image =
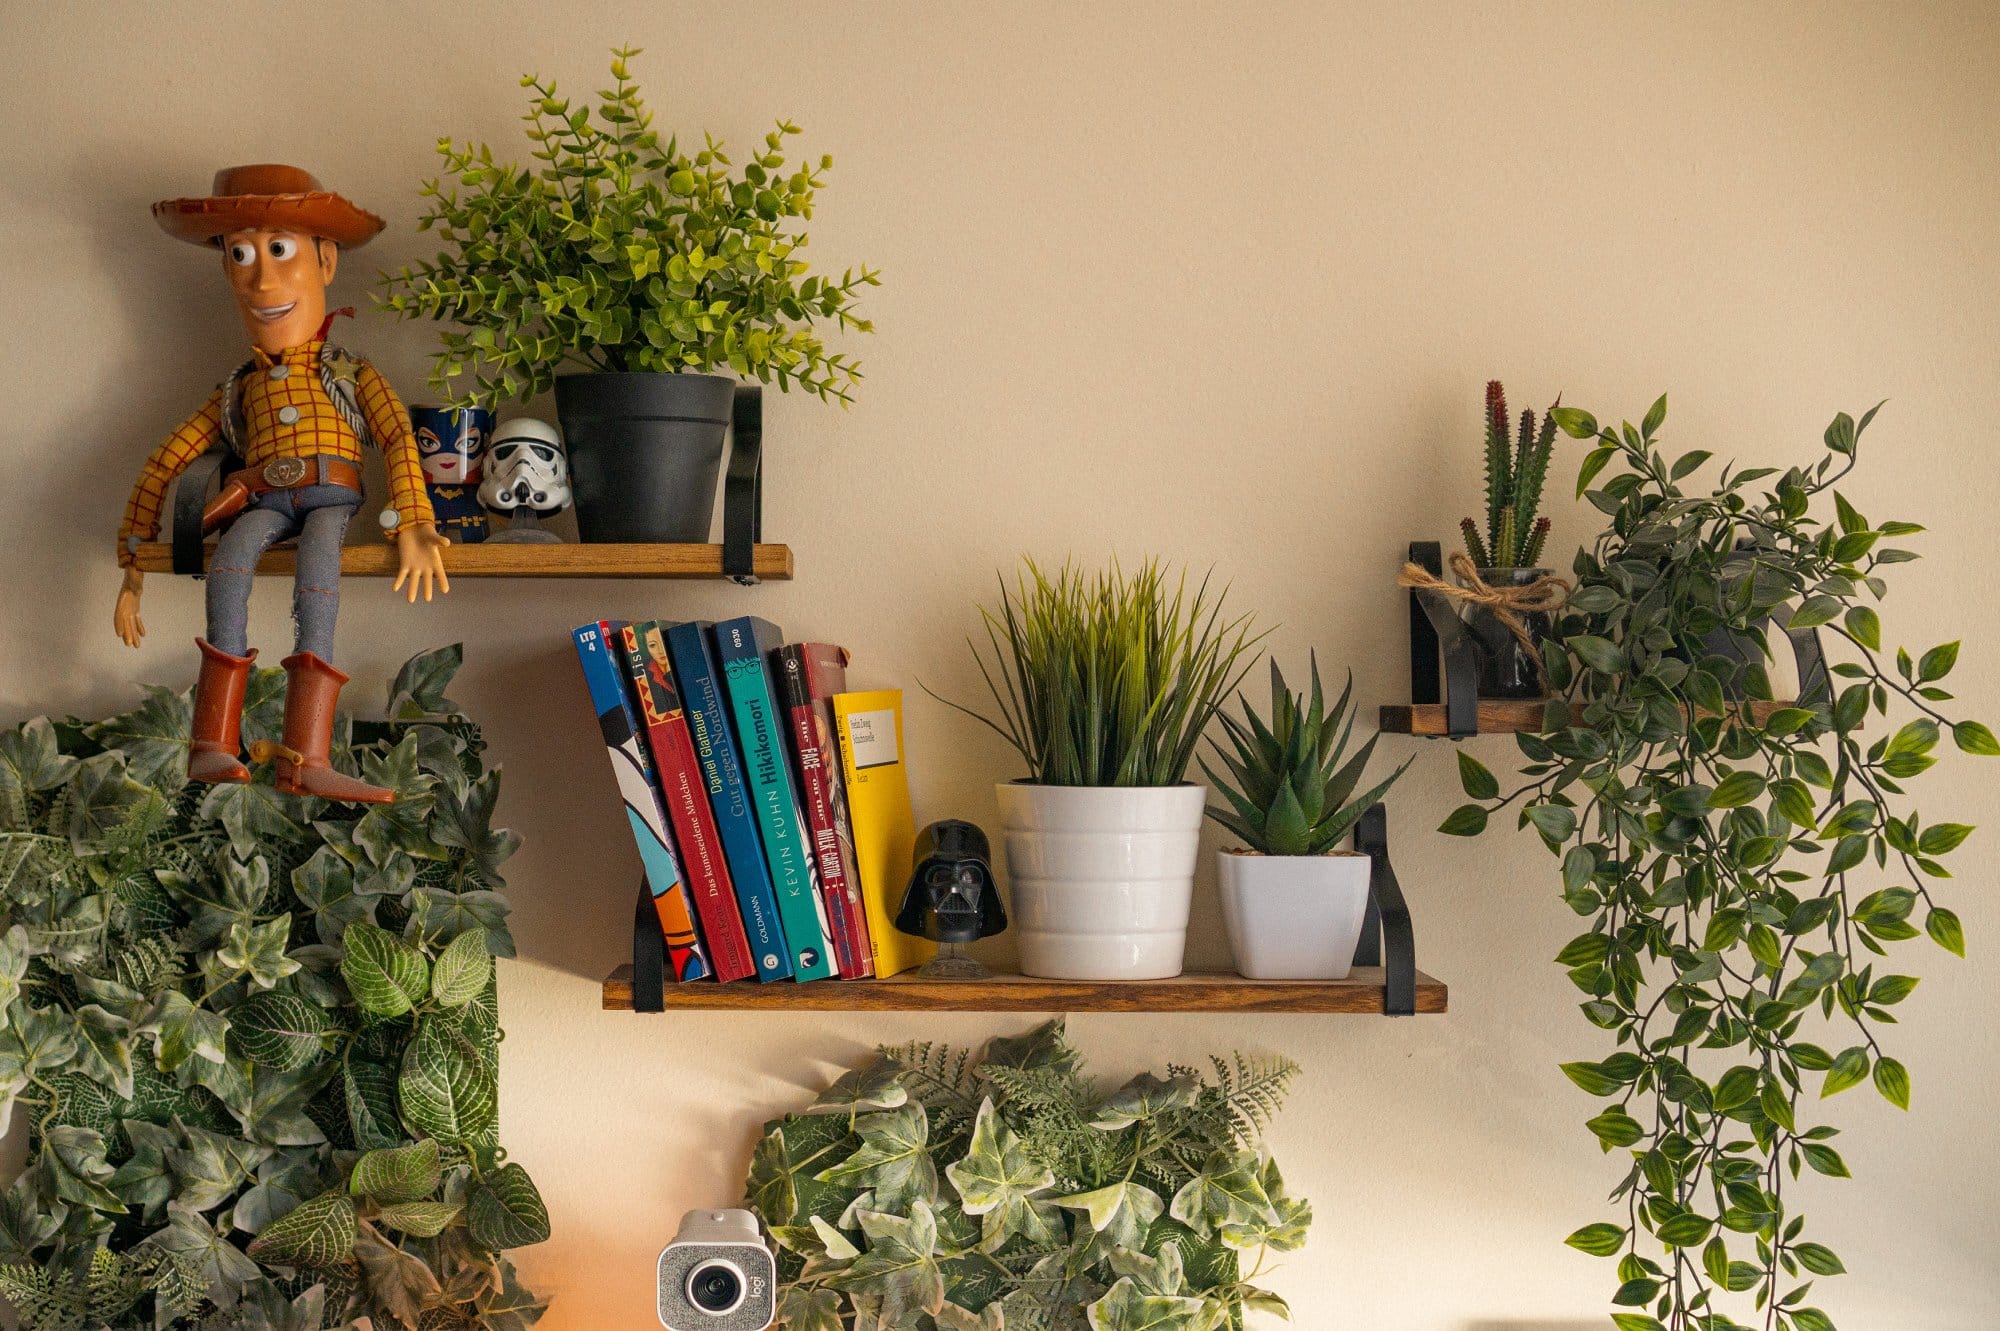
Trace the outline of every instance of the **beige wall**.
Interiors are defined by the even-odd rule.
[[[422,254],[415,189],[440,133],[482,137],[515,154],[520,71],[598,87],[606,48],[629,40],[666,126],[710,129],[741,145],[785,114],[838,159],[812,238],[824,262],[880,265],[865,391],[850,413],[785,399],[769,406],[768,528],[797,551],[798,580],[745,592],[710,584],[461,582],[443,606],[408,609],[377,581],[350,585],[341,656],[372,702],[387,671],[418,647],[463,638],[471,665],[457,694],[486,719],[526,850],[512,870],[522,959],[504,968],[506,1139],[550,1199],[557,1237],[522,1258],[530,1282],[558,1296],[551,1329],[649,1326],[650,1258],[684,1207],[733,1199],[757,1125],[876,1042],[1017,1031],[1020,1018],[600,1014],[597,981],[619,959],[636,860],[620,826],[565,631],[586,616],[757,614],[853,646],[860,683],[905,685],[919,814],[993,819],[990,784],[1017,771],[993,739],[915,691],[917,679],[967,697],[972,606],[1016,555],[1162,554],[1217,569],[1269,623],[1282,657],[1351,665],[1368,704],[1398,697],[1405,653],[1393,569],[1408,538],[1445,536],[1475,501],[1480,384],[1631,415],[1671,388],[1671,439],[1761,461],[1807,457],[1829,415],[1889,398],[1851,492],[1867,513],[1929,522],[1928,559],[1900,572],[1889,632],[1919,646],[1964,635],[1963,692],[1994,716],[2000,640],[1991,579],[2000,308],[2000,12],[1986,4],[1010,5],[53,4],[6,0],[0,17],[0,529],[5,555],[0,717],[122,707],[140,681],[188,678],[200,590],[154,578],[143,653],[111,640],[111,527],[140,456],[242,352],[209,265],[153,230],[148,202],[199,189],[219,163],[294,159],[392,220],[390,233],[345,267],[345,299],[365,304],[363,275]],[[1315,1240],[1272,1279],[1313,1325],[1487,1331],[1599,1326],[1610,1269],[1559,1246],[1615,1180],[1579,1125],[1592,1110],[1553,1065],[1601,1052],[1549,957],[1573,928],[1540,850],[1504,834],[1465,844],[1427,832],[1456,800],[1450,748],[1389,741],[1419,760],[1392,805],[1424,965],[1453,986],[1446,1019],[1079,1017],[1074,1035],[1106,1076],[1233,1046],[1286,1051],[1308,1069],[1274,1144],[1320,1217]],[[1980,834],[1959,884],[1975,961],[1912,946],[1926,980],[1897,1036],[1918,1088],[1908,1117],[1856,1093],[1837,1103],[1856,1183],[1802,1186],[1805,1207],[1856,1272],[1815,1295],[1848,1328],[1961,1328],[1989,1323],[2000,1291],[1995,1210],[1992,833]],[[419,399],[427,337],[367,312],[347,336]],[[1939,817],[2000,823],[1992,771],[1952,759],[1927,787]],[[283,648],[287,588],[259,588],[253,639]],[[1222,959],[1211,874],[1203,873],[1198,960]],[[1562,502],[1557,533],[1574,545],[1594,516]]]

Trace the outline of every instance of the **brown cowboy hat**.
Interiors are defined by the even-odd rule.
[[[301,168],[277,163],[228,167],[216,173],[211,197],[164,200],[153,205],[153,216],[167,233],[190,243],[212,244],[228,232],[259,228],[291,230],[332,241],[343,249],[358,248],[385,227],[384,220],[321,186],[316,178]]]

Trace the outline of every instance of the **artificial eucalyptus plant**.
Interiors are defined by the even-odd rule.
[[[1936,896],[1946,857],[1973,829],[1922,814],[1907,791],[1947,732],[1966,753],[2000,754],[1988,727],[1946,714],[1957,643],[1885,654],[1878,611],[1889,567],[1916,556],[1887,542],[1922,530],[1911,522],[1871,522],[1835,488],[1856,464],[1860,437],[1875,413],[1837,416],[1824,434],[1825,455],[1808,467],[1725,469],[1714,489],[1682,490],[1709,452],[1668,457],[1657,442],[1667,405],[1662,397],[1639,424],[1610,429],[1578,409],[1555,412],[1565,433],[1594,441],[1577,488],[1611,525],[1574,563],[1577,587],[1545,653],[1550,680],[1567,696],[1545,734],[1519,736],[1524,782],[1509,793],[1469,754],[1459,756],[1468,803],[1447,818],[1443,831],[1472,836],[1511,804],[1561,860],[1564,901],[1589,924],[1557,957],[1583,995],[1582,1016],[1613,1039],[1614,1053],[1562,1067],[1571,1082],[1608,1103],[1586,1125],[1627,1167],[1613,1194],[1620,1216],[1576,1230],[1571,1246],[1619,1261],[1614,1320],[1622,1331],[1739,1331],[1748,1326],[1828,1331],[1832,1320],[1809,1302],[1812,1280],[1844,1270],[1836,1253],[1807,1237],[1793,1182],[1805,1171],[1846,1178],[1833,1126],[1818,1121],[1818,1101],[1868,1081],[1893,1105],[1909,1107],[1910,1075],[1882,1041],[1918,978],[1889,970],[1890,947],[1923,934],[1963,956],[1960,921]],[[1766,663],[1773,630],[1817,630],[1836,644],[1833,687],[1775,706]],[[1594,490],[1589,484],[1615,462],[1619,470]]]
[[[414,657],[397,676],[386,723],[341,723],[341,760],[397,794],[393,805],[347,806],[280,794],[267,784],[197,786],[185,782],[190,696],[156,687],[136,710],[92,724],[38,718],[0,734],[0,1106],[28,1116],[29,1163],[0,1201],[0,1290],[27,1331],[390,1328],[518,1331],[536,1321],[544,1304],[519,1285],[505,1250],[547,1238],[547,1217],[532,1180],[498,1145],[496,956],[513,956],[500,868],[519,838],[491,824],[501,777],[483,766],[480,732],[442,693],[461,659],[457,646]],[[254,672],[244,713],[245,739],[278,739],[282,729],[283,673]]]
[[[613,51],[611,88],[599,92],[596,109],[561,96],[554,82],[524,74],[532,166],[497,161],[491,148],[441,139],[437,148],[452,182],[428,181],[421,190],[430,203],[418,226],[437,233],[444,248],[434,257],[385,278],[381,305],[399,315],[460,325],[442,332],[430,383],[456,404],[494,407],[549,391],[559,370],[706,372],[720,369],[847,403],[861,375],[859,363],[826,347],[819,324],[866,333],[873,325],[853,312],[862,289],[880,280],[866,265],[835,278],[811,274],[799,222],[809,219],[832,157],[792,163],[784,144],[800,127],[781,120],[739,167],[713,136],[692,152],[672,136],[662,141],[627,66],[637,49]]]
[[[1284,1059],[1212,1059],[1213,1076],[1174,1066],[1166,1078],[1144,1073],[1107,1094],[1087,1079],[1058,1019],[1018,1037],[993,1039],[976,1062],[964,1051],[924,1042],[882,1051],[875,1063],[839,1077],[806,1111],[771,1122],[753,1157],[748,1198],[779,1246],[782,1290],[778,1324],[788,1331],[1201,1331],[1240,1327],[1245,1310],[1286,1311],[1282,1298],[1252,1285],[1269,1254],[1298,1249],[1311,1222],[1310,1204],[1287,1194],[1277,1164],[1259,1147],[1260,1132],[1280,1106],[1296,1067]]]

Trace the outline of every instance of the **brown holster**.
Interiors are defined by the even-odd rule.
[[[338,485],[360,493],[363,489],[361,468],[346,460],[321,454],[306,458],[279,458],[260,466],[242,469],[225,477],[217,496],[205,506],[202,516],[202,532],[206,534],[228,524],[255,498],[275,490],[302,488],[309,485]]]

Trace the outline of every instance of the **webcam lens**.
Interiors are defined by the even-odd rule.
[[[717,1260],[700,1265],[688,1277],[687,1288],[689,1301],[697,1308],[712,1315],[722,1315],[734,1310],[744,1299],[744,1285],[740,1271],[731,1263]]]

